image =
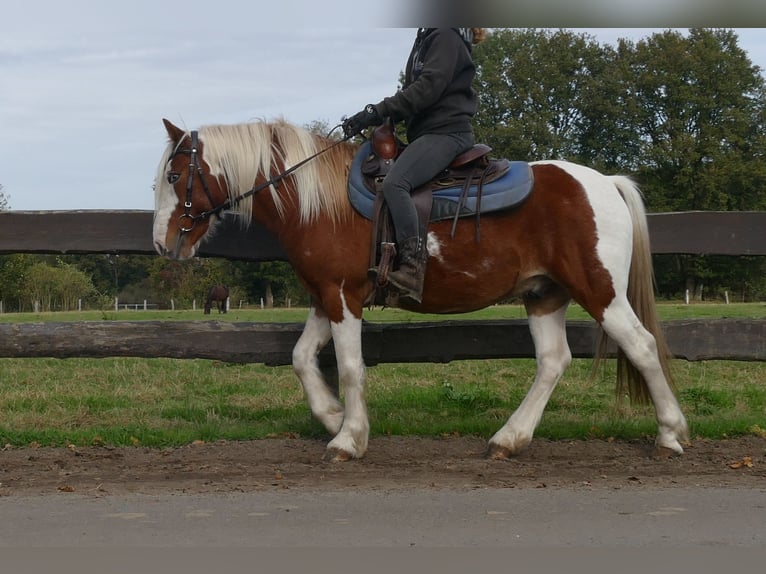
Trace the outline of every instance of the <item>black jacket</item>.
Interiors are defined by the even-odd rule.
[[[382,117],[390,117],[396,122],[406,120],[408,141],[412,140],[425,133],[455,133],[472,131],[471,122],[477,106],[477,97],[472,85],[475,74],[475,68],[471,54],[471,45],[463,39],[456,28],[431,28],[419,30],[405,69],[405,80],[401,90],[391,97],[385,98],[375,106]]]

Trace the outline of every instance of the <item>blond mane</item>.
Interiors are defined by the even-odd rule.
[[[261,122],[231,125],[219,125],[203,126],[199,131],[200,140],[203,145],[203,158],[209,166],[213,176],[222,178],[226,183],[231,200],[251,190],[258,176],[269,178],[278,175],[281,171],[299,163],[332,143],[312,134],[308,131],[281,120],[273,123]],[[323,154],[302,166],[290,175],[298,201],[300,223],[314,222],[322,213],[336,223],[344,220],[350,211],[346,188],[347,176],[353,153],[350,146],[341,145]],[[252,197],[239,202],[234,211],[242,216],[244,224],[250,223],[252,215]],[[269,187],[277,212],[284,218],[286,199],[274,185]]]

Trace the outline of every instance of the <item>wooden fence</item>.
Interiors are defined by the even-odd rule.
[[[232,323],[215,321],[103,321],[99,322],[0,324],[0,357],[97,357],[118,356],[208,358],[232,362],[260,362],[271,365],[289,364],[293,345],[301,332],[301,324]],[[445,362],[462,359],[534,357],[534,350],[525,320],[489,321],[448,321],[419,323],[365,323],[363,327],[363,350],[367,365],[389,362]],[[0,212],[0,253],[113,253],[154,254],[151,234],[153,213],[148,211]],[[766,212],[687,212],[649,215],[653,253],[719,254],[724,255],[766,255]],[[662,324],[672,352],[678,357],[690,360],[717,359],[744,360],[766,360],[766,320],[719,319],[672,321]],[[235,221],[228,220],[214,238],[200,249],[199,256],[258,261],[286,259],[274,236],[256,224],[243,231]],[[569,322],[566,334],[575,357],[592,357],[598,330],[592,321]],[[324,364],[332,361],[332,345],[319,356]]]

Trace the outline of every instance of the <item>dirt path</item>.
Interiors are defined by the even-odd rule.
[[[0,496],[48,494],[55,492],[100,496],[129,493],[234,492],[282,489],[332,490],[355,489],[392,490],[426,488],[618,488],[712,486],[766,487],[766,438],[748,437],[716,441],[694,440],[681,458],[654,458],[648,441],[549,441],[536,439],[525,453],[510,461],[493,461],[483,458],[485,441],[479,438],[451,437],[442,439],[390,437],[373,439],[365,459],[341,464],[323,463],[324,440],[278,439],[243,442],[220,442],[165,449],[88,447],[84,448],[7,448],[0,452]]]

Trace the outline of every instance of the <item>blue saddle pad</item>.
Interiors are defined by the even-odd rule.
[[[523,161],[511,161],[509,169],[503,176],[483,186],[480,207],[481,214],[512,208],[525,200],[531,191],[533,184],[533,173],[528,163]],[[361,169],[362,164],[370,153],[370,141],[361,146],[352,163],[348,183],[348,193],[351,204],[363,216],[371,220],[373,214],[375,195],[365,184]],[[454,217],[458,210],[462,186],[440,188],[433,192],[433,202],[430,221],[437,221]],[[460,212],[460,217],[475,215],[477,200],[477,185],[470,188],[468,196]]]

